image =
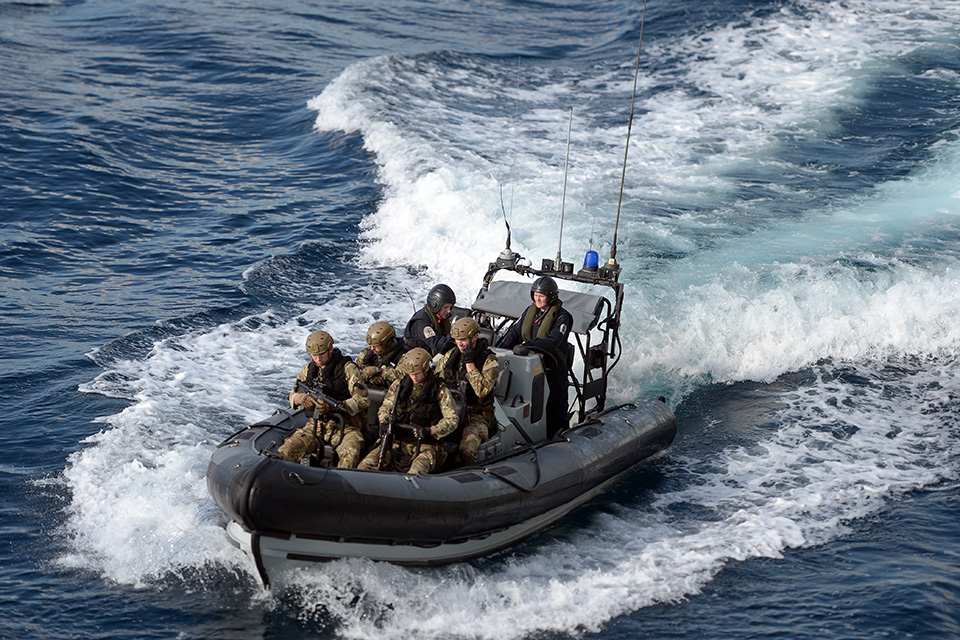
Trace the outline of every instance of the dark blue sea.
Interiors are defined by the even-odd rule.
[[[226,519],[206,493],[205,466],[217,442],[279,407],[304,360],[303,338],[322,327],[351,355],[360,351],[368,324],[383,318],[401,327],[434,283],[446,282],[469,304],[512,227],[512,248],[532,259],[609,254],[616,222],[643,8],[638,1],[221,1],[5,0],[0,3],[0,614],[0,638],[357,639],[960,638],[960,2],[953,0],[651,0],[647,5],[616,249],[627,287],[622,335],[624,356],[612,375],[612,402],[663,394],[679,418],[673,446],[552,529],[493,557],[443,568],[410,569],[358,560],[330,562],[264,591],[253,566],[224,536]]]

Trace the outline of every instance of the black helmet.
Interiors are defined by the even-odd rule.
[[[456,297],[452,289],[447,284],[438,284],[431,289],[426,298],[426,306],[432,313],[437,314],[443,304],[456,304]]]
[[[532,283],[530,294],[531,300],[535,299],[533,294],[538,293],[546,295],[548,304],[553,304],[558,298],[558,287],[555,280],[549,276],[542,276]]]

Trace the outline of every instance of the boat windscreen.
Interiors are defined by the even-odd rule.
[[[504,317],[518,319],[531,304],[529,283],[510,281],[493,281],[486,291],[482,291],[472,306],[473,310]],[[585,333],[596,326],[601,319],[604,298],[596,295],[576,292],[559,289],[559,297],[564,307],[574,318],[573,331],[577,333]]]

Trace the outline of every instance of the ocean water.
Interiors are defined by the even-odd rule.
[[[663,394],[678,415],[679,435],[669,450],[555,527],[494,557],[444,568],[408,569],[362,561],[331,562],[263,591],[253,566],[224,538],[225,519],[206,494],[205,465],[217,442],[279,406],[303,361],[302,340],[312,329],[326,328],[348,354],[360,351],[368,324],[383,318],[401,327],[432,285],[444,281],[469,303],[511,226],[513,248],[532,259],[611,251],[643,7],[641,2],[304,2],[63,1],[0,2],[0,426],[6,445],[0,464],[0,638],[63,638],[936,638],[960,638],[960,324],[960,2],[651,0],[647,7],[617,246],[627,292],[622,331],[624,356],[611,382],[615,402]],[[568,124],[571,132],[566,197],[562,200]]]

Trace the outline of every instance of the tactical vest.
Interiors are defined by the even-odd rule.
[[[315,362],[311,361],[309,365],[305,383],[312,388],[322,381],[323,391],[333,399],[343,402],[351,397],[345,371],[345,365],[353,360],[342,354],[339,349],[334,348],[331,360],[322,368],[322,377],[318,376],[321,371]]]
[[[450,335],[452,325],[449,318],[441,320],[439,319],[438,315],[433,312],[428,308],[424,307],[427,316],[430,321],[432,327],[437,335]]]
[[[416,399],[410,400],[414,384],[410,376],[404,376],[400,381],[394,406],[394,419],[398,422],[421,427],[429,427],[437,423],[443,416],[438,399],[438,394],[440,382],[434,372],[428,372],[423,384],[421,392]]]
[[[468,407],[485,406],[492,405],[494,400],[492,391],[482,399],[477,396],[473,388],[469,383],[462,384],[467,381],[465,363],[461,362],[462,354],[458,348],[454,347],[444,367],[443,374],[444,379],[448,385],[464,389],[464,402]],[[473,362],[478,370],[482,371],[487,358],[493,354],[484,338],[479,338],[475,347],[475,356]]]
[[[400,357],[405,351],[405,346],[401,340],[395,340],[394,346],[386,350],[381,354],[376,354],[372,349],[368,349],[365,356],[361,360],[361,367],[372,366],[382,367],[396,365]]]
[[[535,338],[543,338],[548,336],[555,322],[560,309],[562,306],[562,302],[558,300],[547,309],[542,315],[535,336],[534,331],[535,321],[540,313],[540,311],[535,304],[531,304],[528,308],[523,317],[523,323],[521,327],[521,335],[523,342]],[[559,362],[567,364],[567,355],[562,346],[552,352]]]

